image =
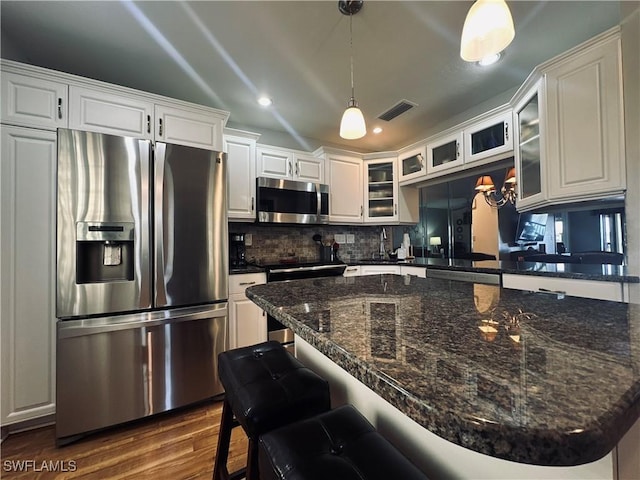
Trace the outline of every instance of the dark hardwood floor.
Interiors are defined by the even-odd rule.
[[[178,480],[211,478],[222,409],[222,401],[215,401],[146,419],[93,434],[64,447],[56,447],[54,427],[52,426],[10,435],[1,445],[2,466],[0,473],[1,479],[137,479]],[[246,465],[247,438],[239,427],[233,433],[228,463],[230,471],[234,471]],[[21,465],[24,471],[18,471]]]

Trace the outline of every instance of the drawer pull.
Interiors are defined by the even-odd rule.
[[[241,286],[254,285],[257,283],[254,281],[250,282],[240,282],[239,285]]]
[[[566,291],[552,290],[551,290],[544,288],[540,288],[537,290],[541,293],[556,295],[557,295],[558,299],[563,299],[566,294]]]

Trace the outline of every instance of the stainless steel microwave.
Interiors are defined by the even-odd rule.
[[[329,186],[324,184],[278,179],[263,177],[258,177],[256,192],[257,200],[256,221],[260,223],[320,224],[329,224]]]

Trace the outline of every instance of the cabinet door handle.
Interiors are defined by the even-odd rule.
[[[507,123],[505,123],[505,140],[508,141],[509,139],[509,124]]]
[[[58,118],[61,119],[63,118],[62,113],[62,98],[58,98]]]
[[[361,218],[363,215],[363,207],[361,204],[360,213]]]
[[[149,115],[147,115],[147,133],[150,134],[151,132],[151,116]]]
[[[456,142],[456,157],[458,158],[460,157],[459,146],[459,142]]]
[[[357,268],[347,268],[346,271],[349,272],[357,271]]]
[[[161,136],[163,135],[163,125],[162,118],[160,118],[159,121],[159,128],[158,135]]]
[[[257,283],[254,281],[250,282],[240,282],[239,285],[241,286],[245,286],[254,285]]]
[[[398,212],[397,208],[397,204],[394,204],[394,215],[397,215]]]
[[[292,163],[290,162],[288,162],[288,174],[291,175],[292,173]]]
[[[417,157],[419,161],[421,169],[425,167],[424,166],[423,160],[424,160],[422,155],[420,152]]]
[[[254,197],[251,197],[251,210],[253,213],[254,209]]]
[[[299,162],[296,162],[295,167],[295,175],[298,176],[299,168]]]

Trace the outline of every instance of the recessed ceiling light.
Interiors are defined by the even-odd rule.
[[[382,132],[382,128],[380,127],[375,127],[372,131],[374,134],[378,134]]]
[[[498,53],[491,55],[484,58],[476,63],[480,66],[488,66],[493,64],[497,62],[501,57],[501,53]]]
[[[267,107],[271,105],[272,105],[273,102],[272,99],[266,96],[261,96],[263,97],[258,98],[258,103],[262,106]]]

